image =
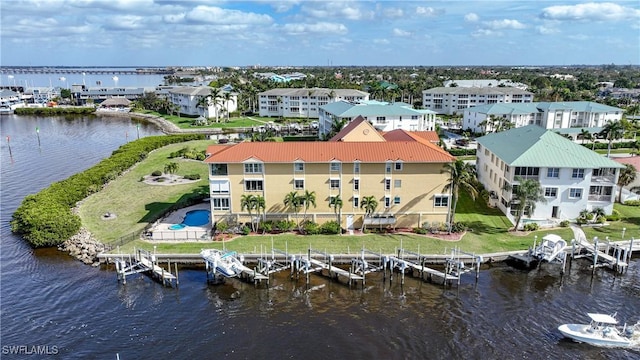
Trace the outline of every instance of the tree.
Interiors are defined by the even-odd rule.
[[[248,194],[250,195],[243,195],[242,194],[240,203],[241,207],[241,211],[244,211],[246,209],[248,213],[251,220],[251,225],[254,232],[256,231],[254,227],[254,220],[252,216],[252,211],[257,208],[257,200],[255,195]]]
[[[505,183],[504,189],[508,191],[512,192],[512,201],[511,205],[516,211],[516,222],[514,227],[514,231],[517,231],[522,217],[527,213],[529,217],[534,213],[537,202],[546,203],[546,200],[543,189],[538,181],[534,179],[524,179],[518,175],[514,179],[519,184],[515,185]]]
[[[329,198],[329,206],[334,209],[334,213],[336,216],[336,220],[338,224],[341,224],[341,210],[343,206],[343,202],[340,196],[341,195],[336,195]]]
[[[297,192],[289,192],[285,197],[283,202],[285,206],[286,207],[293,210],[296,218],[296,223],[299,227],[298,217],[298,214],[302,204],[301,201],[302,200],[300,196],[299,196]]]
[[[311,98],[314,93],[314,90],[312,89],[308,89],[307,92],[308,98],[308,100],[307,105],[308,103],[307,110],[307,122],[308,122],[310,117],[311,103]]]
[[[164,173],[169,174],[175,174],[179,168],[179,164],[175,162],[169,162],[171,163],[167,163],[164,167]]]
[[[617,185],[621,187],[620,188],[618,199],[618,203],[622,203],[621,199],[622,197],[622,191],[623,187],[628,185],[632,183],[636,178],[637,170],[634,165],[630,164],[625,164],[625,168],[621,169],[618,179]]]
[[[624,128],[620,121],[611,121],[604,125],[603,129],[600,133],[608,142],[607,157],[610,157],[611,147],[613,141],[622,138],[624,133]]]
[[[256,195],[255,198],[255,207],[257,212],[259,216],[257,217],[256,224],[256,231],[259,227],[260,222],[266,220],[266,202],[264,197],[260,195]]]
[[[224,92],[222,96],[222,100],[224,103],[224,107],[226,111],[227,115],[227,122],[231,121],[230,120],[229,102],[234,102],[233,95],[229,92]]]
[[[586,129],[581,129],[580,135],[582,138],[582,143],[584,146],[585,140],[592,140],[592,134]]]
[[[448,218],[448,223],[453,225],[455,218],[455,214],[459,197],[459,191],[462,187],[475,201],[478,192],[474,175],[475,173],[472,165],[459,159],[454,162],[447,163],[441,171],[441,173],[447,173],[449,176],[446,184],[443,189],[443,191],[449,191],[452,195],[450,211]],[[449,231],[451,228],[449,225]]]
[[[360,204],[360,208],[365,210],[365,214],[363,218],[363,222],[361,231],[364,231],[365,225],[365,220],[366,218],[371,216],[375,211],[378,205],[378,203],[374,196],[364,196]]]
[[[316,205],[316,195],[315,191],[311,191],[305,190],[305,193],[302,195],[301,200],[302,205],[303,203],[304,209],[303,222],[306,221],[307,211],[312,204],[315,209]]]

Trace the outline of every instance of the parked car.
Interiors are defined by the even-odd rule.
[[[312,121],[309,126],[310,126],[311,129],[315,130],[319,129],[319,122],[317,121]]]
[[[461,138],[462,139],[457,139],[455,140],[455,144],[459,146],[467,146],[470,140]]]

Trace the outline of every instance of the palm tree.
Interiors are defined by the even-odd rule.
[[[233,95],[229,92],[227,91],[222,94],[222,101],[224,101],[224,108],[226,109],[227,117],[227,122],[231,121],[230,120],[229,102],[234,102]]]
[[[612,121],[605,124],[600,134],[604,136],[607,141],[608,139],[607,157],[610,157],[611,147],[613,141],[622,138],[624,133],[624,129],[622,123],[619,121]]]
[[[256,195],[255,198],[255,207],[258,214],[258,215],[262,215],[257,217],[256,226],[256,231],[259,227],[259,223],[262,221],[266,220],[266,202],[264,197],[260,195]]]
[[[311,191],[305,190],[305,193],[302,195],[301,200],[302,204],[304,205],[304,209],[303,222],[306,221],[307,211],[312,204],[315,209],[316,205],[316,195],[315,191]]]
[[[529,217],[534,213],[537,202],[546,203],[546,200],[543,189],[538,181],[534,179],[524,179],[519,176],[517,176],[513,179],[519,183],[516,185],[505,183],[504,189],[512,192],[512,207],[514,207],[516,211],[516,222],[514,227],[514,231],[517,231],[521,220],[524,214],[528,213]]]
[[[307,110],[307,122],[308,122],[310,117],[311,103],[311,98],[314,93],[314,90],[312,89],[308,89],[307,92],[308,98],[308,100],[307,105],[308,103]]]
[[[585,140],[592,140],[593,137],[591,133],[586,129],[581,129],[580,135],[582,138],[582,143],[584,146]]]
[[[219,107],[221,106],[222,98],[220,91],[220,89],[216,88],[211,88],[210,90],[210,94],[205,97],[208,99],[208,105],[206,106],[214,106],[215,112],[216,122],[219,122]]]
[[[364,231],[365,225],[365,218],[370,217],[375,211],[378,205],[378,203],[374,196],[364,196],[360,204],[360,208],[365,210],[365,214],[363,218],[363,222],[361,231]]]
[[[334,213],[336,217],[338,224],[341,224],[341,210],[343,206],[343,202],[340,196],[341,195],[337,195],[329,198],[329,206],[334,209]]]
[[[628,185],[632,183],[636,178],[637,170],[634,165],[630,164],[625,164],[625,168],[621,169],[618,179],[617,185],[620,186],[618,201],[620,203],[622,203],[621,199],[622,195],[622,191],[623,187]]]
[[[299,225],[298,219],[298,215],[301,205],[301,198],[298,194],[297,192],[289,192],[285,197],[283,202],[286,208],[293,209],[296,219],[296,224]]]
[[[164,166],[164,173],[168,174],[172,174],[176,173],[179,167],[179,164],[175,162],[170,162]]]
[[[445,164],[444,168],[441,171],[441,173],[446,173],[450,176],[447,180],[447,184],[444,186],[443,191],[449,191],[452,196],[451,202],[450,213],[448,217],[448,223],[453,224],[455,219],[455,215],[457,204],[459,197],[459,191],[462,187],[475,201],[478,192],[474,175],[474,170],[472,165],[459,159],[454,162]]]
[[[252,211],[257,208],[256,207],[257,203],[256,202],[256,196],[254,195],[248,194],[250,195],[243,195],[242,194],[240,203],[241,207],[241,211],[242,211],[246,209],[248,213],[251,220],[251,223],[252,229],[255,233],[254,223],[252,215]]]

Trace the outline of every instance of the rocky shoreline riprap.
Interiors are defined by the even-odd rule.
[[[105,245],[95,239],[91,233],[87,229],[81,228],[79,232],[63,243],[58,248],[58,250],[66,252],[77,259],[88,265],[90,264],[95,267],[100,265],[97,255],[105,250]]]

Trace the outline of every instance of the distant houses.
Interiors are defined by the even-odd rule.
[[[523,103],[498,103],[472,107],[465,110],[463,114],[462,128],[481,133],[493,132],[500,128],[515,128],[533,124],[546,129],[589,128],[601,127],[609,122],[622,120],[623,109],[588,101],[577,101],[573,102],[545,102]]]
[[[337,121],[349,122],[359,116],[361,116],[372,124],[376,130],[383,131],[390,131],[396,129],[401,129],[409,131],[431,131],[435,130],[435,125],[436,113],[429,110],[423,110],[413,109],[409,104],[401,103],[391,103],[376,101],[370,101],[352,102],[341,100],[320,107],[319,116],[319,136],[328,134],[332,129],[333,123]]]
[[[343,100],[356,102],[369,100],[369,94],[363,91],[350,89],[305,88],[277,88],[258,93],[259,109],[259,115],[265,117],[309,118],[317,119],[319,116],[319,107],[333,102]]]
[[[579,217],[581,211],[602,208],[606,214],[611,214],[615,200],[617,179],[622,165],[598,154],[554,132],[535,125],[530,125],[496,133],[492,133],[477,139],[477,177],[491,195],[491,203],[503,211],[513,222],[514,218],[514,210],[511,191],[505,190],[505,185],[518,186],[517,176],[523,179],[536,179],[541,185],[547,203],[538,203],[533,213],[527,214],[534,221],[557,223],[563,220],[573,220]]]

